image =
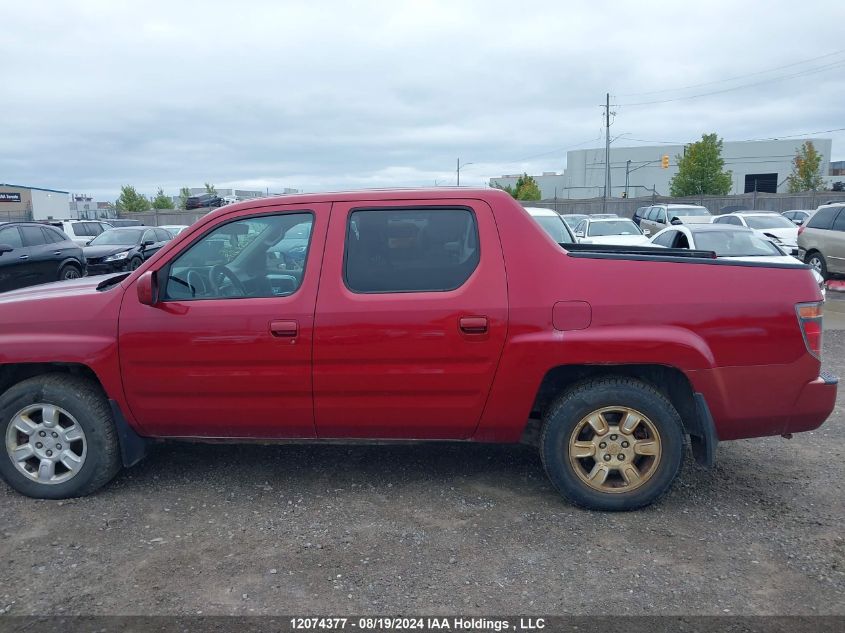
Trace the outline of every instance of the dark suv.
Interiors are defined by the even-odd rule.
[[[187,199],[185,207],[187,210],[203,208],[214,208],[223,206],[224,200],[215,194],[208,193],[203,195],[192,196]]]
[[[85,275],[86,265],[81,247],[73,242],[68,236],[58,229],[38,223],[24,223],[0,224],[0,292],[53,281],[78,278]]]

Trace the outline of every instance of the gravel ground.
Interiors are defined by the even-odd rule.
[[[843,395],[834,414],[820,430],[787,440],[770,438],[721,444],[713,472],[688,462],[673,491],[654,507],[628,515],[591,513],[568,506],[550,488],[535,450],[520,446],[450,445],[388,446],[232,446],[175,444],[158,446],[148,458],[93,497],[64,502],[33,501],[0,487],[0,614],[239,614],[326,613],[715,614],[845,614],[845,543],[843,537],[845,462]],[[845,376],[845,331],[826,333],[825,366]]]

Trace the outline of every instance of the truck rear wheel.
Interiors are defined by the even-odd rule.
[[[0,434],[4,439],[5,454],[0,455],[0,475],[12,488],[25,495],[36,498],[59,499],[88,495],[112,479],[121,467],[119,444],[109,405],[104,395],[97,385],[83,378],[64,374],[51,374],[32,378],[16,384],[0,396]]]
[[[651,504],[669,489],[681,467],[684,442],[681,419],[674,407],[662,394],[648,384],[632,378],[616,377],[589,380],[575,385],[551,406],[545,417],[541,445],[541,455],[547,474],[558,491],[572,503],[590,509],[614,511],[634,510]]]

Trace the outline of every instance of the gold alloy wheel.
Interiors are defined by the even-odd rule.
[[[656,427],[647,416],[631,408],[622,406],[612,406],[599,409],[587,415],[577,424],[569,439],[568,450],[570,463],[577,476],[592,489],[606,493],[627,493],[643,485],[655,474],[661,458],[661,437]]]

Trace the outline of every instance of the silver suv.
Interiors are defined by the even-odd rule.
[[[831,274],[845,274],[845,203],[821,205],[805,224],[799,228],[798,239],[799,257],[824,277],[828,278]]]

